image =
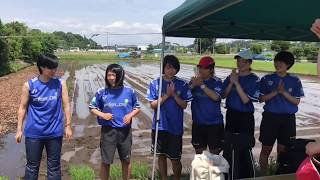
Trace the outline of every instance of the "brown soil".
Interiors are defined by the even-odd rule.
[[[35,76],[38,72],[36,66],[32,66],[15,73],[0,77],[0,131],[0,135],[3,135],[9,132],[11,132],[15,131],[16,127],[17,117],[17,111],[19,106],[21,93],[21,90],[23,83]]]

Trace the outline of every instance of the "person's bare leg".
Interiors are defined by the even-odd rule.
[[[108,180],[109,178],[110,165],[108,164],[106,164],[102,162],[101,164],[100,171],[100,176],[101,180]]]
[[[121,161],[122,167],[122,174],[123,180],[129,180],[131,175],[131,164],[130,160],[123,160]]]
[[[180,180],[181,177],[182,165],[180,160],[171,160],[172,164],[172,168],[174,175],[174,180]]]
[[[159,170],[161,178],[161,180],[166,180],[168,179],[167,174],[167,157],[164,155],[158,155],[158,162]]]
[[[261,174],[263,176],[267,175],[268,165],[268,159],[273,147],[274,146],[268,146],[262,145],[261,151],[260,154],[259,162],[260,166]]]

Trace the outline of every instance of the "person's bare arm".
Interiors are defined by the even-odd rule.
[[[185,100],[181,99],[182,98],[178,95],[177,94],[173,95],[173,96],[178,105],[183,109],[185,109],[187,106],[187,102]]]
[[[239,82],[236,82],[235,85],[237,92],[243,104],[245,104],[249,102],[250,100],[248,96],[244,91]]]
[[[67,86],[65,81],[62,81],[62,98],[63,106],[65,117],[66,122],[65,123],[65,133],[67,140],[70,140],[72,137],[71,119],[70,107],[70,103],[69,98]]]
[[[263,102],[268,101],[277,95],[278,95],[278,91],[274,90],[276,91],[272,91],[271,93],[264,95],[261,96],[259,100],[261,101],[259,102]]]
[[[28,82],[25,82],[22,88],[21,100],[20,103],[17,116],[18,120],[17,121],[17,130],[15,138],[17,144],[21,142],[22,135],[22,131],[23,123],[25,118],[26,112],[28,106],[29,96],[29,87]]]
[[[158,100],[153,100],[155,101],[151,101],[150,104],[151,108],[155,110],[157,109]],[[169,96],[165,94],[166,95],[161,96],[160,101],[160,105],[162,105],[169,97]]]
[[[211,100],[215,101],[219,101],[221,99],[219,95],[213,90],[210,89],[206,86],[204,86],[203,90]]]
[[[134,108],[136,109],[132,109],[134,110],[128,114],[124,117],[124,123],[125,125],[129,124],[132,120],[132,118],[136,116],[140,111],[140,108]]]

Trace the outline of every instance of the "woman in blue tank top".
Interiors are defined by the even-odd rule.
[[[39,56],[37,63],[40,75],[24,83],[22,90],[21,100],[18,112],[18,119],[17,130],[15,138],[17,143],[21,143],[22,135],[23,133],[25,136],[26,156],[27,162],[25,172],[25,180],[37,180],[39,171],[43,148],[46,147],[48,168],[47,171],[47,176],[48,180],[61,180],[61,172],[60,165],[62,141],[65,126],[66,139],[70,140],[72,136],[70,106],[66,84],[65,82],[55,76],[58,65],[58,60],[56,56],[49,54]],[[26,125],[22,131],[23,123],[26,117]],[[67,121],[63,121],[65,117]]]

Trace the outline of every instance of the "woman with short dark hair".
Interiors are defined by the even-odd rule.
[[[72,137],[70,106],[66,83],[59,78],[55,77],[55,75],[58,65],[58,58],[51,54],[45,54],[38,57],[37,64],[40,75],[24,83],[22,90],[21,101],[18,112],[18,119],[17,130],[15,138],[17,143],[21,142],[22,135],[24,132],[25,138],[26,156],[27,162],[25,172],[25,180],[38,180],[39,168],[41,160],[43,148],[46,147],[47,157],[47,176],[48,180],[61,180],[61,167],[60,163],[62,142],[64,131],[68,140]],[[23,122],[26,117],[26,124],[23,131]]]

